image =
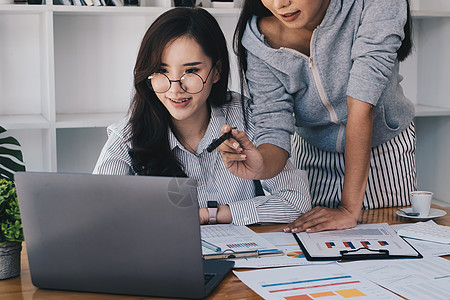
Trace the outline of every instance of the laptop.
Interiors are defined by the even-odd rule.
[[[132,295],[185,298],[205,298],[233,268],[234,262],[217,260],[203,260],[202,255],[200,229],[195,183],[187,178],[77,174],[32,172],[19,172],[14,175],[22,220],[32,282],[37,288]]]

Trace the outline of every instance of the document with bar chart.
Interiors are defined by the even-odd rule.
[[[213,258],[218,259],[232,257],[244,257],[240,255],[242,254],[250,256],[269,255],[282,255],[283,251],[279,250],[270,242],[246,226],[238,226],[231,224],[219,224],[215,225],[201,225],[201,239],[221,249],[217,251],[203,247],[202,250],[204,259],[209,259]]]
[[[295,235],[298,242],[308,260],[335,260],[346,259],[351,260],[355,259],[396,258],[406,257],[411,258],[421,258],[422,256],[409,244],[403,239],[386,223],[381,223],[377,224],[360,224],[353,228],[341,230],[324,231],[313,233],[302,232]]]
[[[306,266],[265,269],[252,271],[233,272],[240,280],[264,299],[274,300],[279,299],[287,300],[338,299],[401,299],[401,298],[370,281],[358,275],[346,270],[336,263],[324,265],[312,265]]]

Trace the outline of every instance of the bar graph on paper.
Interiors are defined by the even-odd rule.
[[[351,249],[355,249],[360,247],[369,248],[373,245],[378,247],[383,246],[389,246],[389,242],[384,240],[370,240],[372,241],[364,240],[355,240],[353,241],[327,241],[323,242],[324,246],[327,248],[331,249],[335,247],[346,248]]]
[[[215,245],[223,250],[231,250],[236,252],[243,251],[250,251],[266,249],[275,249],[274,245],[259,235],[254,232],[249,228],[245,226],[238,226],[230,224],[219,224],[215,225],[201,225],[201,238]],[[203,248],[202,250],[204,254],[215,253],[211,250]]]
[[[315,265],[261,270],[242,272],[234,272],[244,283],[265,299],[306,300],[319,299],[323,300],[328,299],[400,299],[400,298],[375,284],[355,274],[349,272],[336,263],[325,265]]]
[[[250,242],[234,243],[230,243],[226,244],[227,247],[231,249],[242,249],[258,247],[258,244],[256,242],[252,241]]]
[[[363,248],[374,250],[388,250],[390,255],[400,255],[417,256],[417,252],[398,236],[396,232],[385,222],[380,224],[358,224],[356,227],[348,229],[317,232],[312,233],[302,232],[297,234],[305,248],[312,257],[340,257],[340,250],[357,251],[362,254],[367,254]],[[362,249],[362,251],[357,250]]]

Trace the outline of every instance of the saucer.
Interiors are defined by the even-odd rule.
[[[413,211],[411,207],[407,208],[403,208],[402,210],[404,211],[397,210],[396,213],[396,214],[402,217],[414,219],[430,219],[443,216],[446,215],[446,211],[438,209],[432,208],[430,210],[429,215],[425,217],[417,216],[409,216],[404,213],[405,212],[409,213]]]

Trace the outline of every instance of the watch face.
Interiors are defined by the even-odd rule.
[[[208,208],[217,208],[218,206],[218,205],[217,201],[208,201],[207,204]]]

